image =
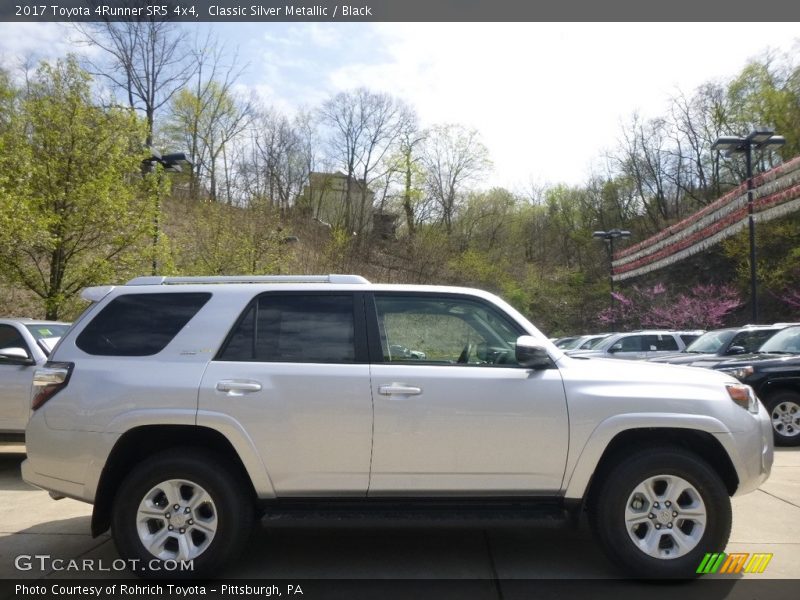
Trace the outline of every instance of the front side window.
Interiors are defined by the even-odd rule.
[[[211,293],[152,293],[148,294],[129,294],[121,295],[109,302],[79,335],[76,341],[76,346],[88,354],[104,356],[147,356],[156,354],[165,348],[211,297]]]
[[[217,360],[253,362],[338,363],[356,363],[353,295],[347,294],[281,294],[264,294],[251,304],[237,324],[219,355]]]
[[[754,330],[741,332],[735,336],[730,345],[744,348],[744,353],[754,353],[779,330]]]
[[[636,335],[634,336],[627,336],[620,339],[612,345],[611,349],[620,352],[638,352],[643,351],[643,344],[644,338],[640,335]]]
[[[515,352],[515,343],[518,336],[524,334],[522,330],[493,308],[480,302],[467,299],[443,297],[376,295],[375,301],[384,363],[418,363],[445,365],[516,365]]]

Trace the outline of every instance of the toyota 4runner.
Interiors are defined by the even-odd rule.
[[[371,284],[356,275],[323,276],[143,277],[124,285],[87,288],[83,297],[93,302],[55,349],[50,361],[35,373],[24,480],[60,496],[93,503],[92,533],[97,536],[110,528],[121,556],[147,566],[145,576],[167,575],[157,561],[193,560],[194,575],[205,576],[224,567],[243,548],[255,516],[307,513],[356,516],[461,515],[563,518],[586,511],[600,545],[612,560],[632,575],[661,577],[692,576],[705,553],[723,551],[731,528],[730,496],[752,492],[768,477],[773,458],[771,421],[750,387],[725,374],[699,369],[565,356],[521,314],[491,293],[466,288]]]

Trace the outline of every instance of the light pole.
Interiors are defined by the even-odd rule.
[[[151,173],[155,168],[156,163],[162,165],[165,172],[182,172],[182,165],[192,167],[192,162],[186,157],[185,153],[174,153],[162,155],[155,149],[150,148],[151,156],[142,161],[142,170],[143,174]],[[155,203],[155,208],[153,220],[153,244],[152,275],[157,275],[157,251],[160,235],[160,214],[161,210],[160,195],[160,172],[159,172],[156,186]]]
[[[725,155],[729,156],[735,153],[744,153],[746,162],[747,202],[748,213],[750,276],[752,319],[753,324],[758,323],[757,277],[755,231],[752,162],[752,149],[755,148],[760,150],[772,146],[780,146],[785,144],[785,137],[774,135],[774,130],[766,128],[758,128],[750,132],[746,137],[728,136],[721,136],[712,144],[712,150],[725,151]]]
[[[631,236],[631,231],[623,230],[616,228],[606,231],[597,231],[593,232],[592,237],[598,239],[602,239],[608,244],[609,254],[609,271],[610,293],[611,327],[611,331],[616,330],[615,304],[614,291],[613,266],[614,240],[620,238],[627,238]]]

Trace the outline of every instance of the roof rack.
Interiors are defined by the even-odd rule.
[[[158,285],[187,284],[211,284],[234,283],[319,283],[342,284],[368,284],[369,280],[357,275],[332,274],[328,275],[252,275],[230,276],[145,276],[132,279],[125,284],[129,286]]]

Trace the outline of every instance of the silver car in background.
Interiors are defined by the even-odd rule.
[[[0,440],[9,441],[21,441],[31,412],[30,404],[32,381],[35,367],[43,365],[59,339],[70,327],[70,323],[17,318],[0,319]]]

